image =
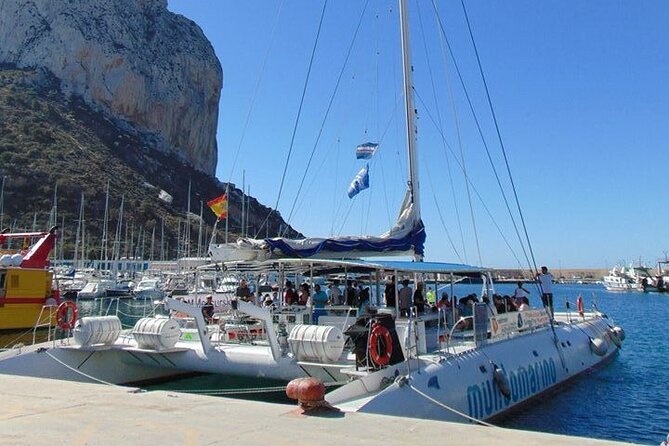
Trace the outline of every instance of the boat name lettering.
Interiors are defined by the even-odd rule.
[[[480,384],[470,385],[467,390],[467,395],[469,415],[478,419],[484,419],[506,408],[511,404],[525,399],[553,385],[557,382],[556,366],[553,358],[546,360],[538,361],[525,367],[520,367],[513,371],[507,373],[503,365],[500,367],[508,381],[511,392],[509,399],[503,395],[492,377]]]

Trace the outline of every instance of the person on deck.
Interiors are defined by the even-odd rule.
[[[436,303],[436,295],[435,291],[432,287],[428,287],[426,294],[427,305],[434,306]]]
[[[520,281],[517,282],[517,287],[514,291],[514,293],[513,297],[517,299],[521,299],[523,297],[528,297],[530,293],[530,291],[529,291],[523,287],[523,283]]]
[[[329,301],[331,305],[343,305],[342,295],[341,291],[339,287],[339,280],[335,280],[333,284],[330,285],[329,290]]]
[[[239,288],[238,286],[235,293],[236,297],[248,302],[252,296],[252,294],[245,279],[241,279]]]
[[[398,294],[400,315],[406,317],[409,315],[409,311],[412,301],[412,291],[409,286],[410,282],[408,279],[402,280],[402,288],[400,289]]]
[[[322,290],[320,284],[314,284],[314,293],[312,297],[312,303],[314,308],[313,315],[315,323],[318,323],[319,316],[326,314],[325,310],[325,306],[328,301],[328,297],[326,293]]]
[[[213,323],[213,319],[214,309],[213,299],[212,295],[206,295],[205,302],[201,308],[202,314],[206,322],[210,324]]]
[[[285,285],[286,291],[285,289],[284,300],[286,305],[293,305],[298,303],[298,297],[296,292],[293,288],[293,285],[291,281],[286,281]]]
[[[299,295],[298,300],[299,305],[306,305],[309,303],[310,293],[310,288],[309,284],[305,283],[303,283],[300,288],[301,288],[300,291]]]
[[[396,289],[395,280],[395,276],[392,276],[389,282],[387,282],[384,291],[384,296],[386,307],[391,308],[395,308],[396,301],[395,297]]]
[[[416,289],[413,295],[413,303],[416,308],[417,314],[423,314],[425,310],[425,299],[423,293],[423,289],[424,285],[423,282],[419,282],[416,287]]]
[[[348,306],[353,307],[358,307],[358,291],[356,285],[358,284],[354,281],[348,279],[345,295],[346,302],[344,303]]]
[[[554,278],[552,274],[548,270],[547,266],[541,266],[541,273],[538,273],[536,277],[539,283],[540,288],[542,293],[542,302],[549,312],[549,315],[552,319],[553,313],[553,300],[552,285]]]
[[[518,306],[518,310],[519,312],[526,311],[530,309],[529,301],[527,297],[525,296],[524,296],[520,298],[520,305]]]

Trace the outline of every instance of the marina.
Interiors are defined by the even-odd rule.
[[[556,311],[565,311],[564,301],[580,294],[584,297],[586,307],[590,307],[593,299],[601,310],[616,315],[616,322],[626,327],[628,335],[624,346],[614,361],[599,369],[586,373],[554,393],[538,398],[506,417],[494,420],[494,424],[509,428],[647,444],[653,444],[662,439],[669,421],[669,414],[659,409],[658,401],[666,397],[664,386],[657,386],[638,380],[637,376],[647,376],[655,382],[665,382],[669,377],[663,365],[669,359],[663,349],[657,349],[656,344],[663,342],[660,333],[645,329],[646,324],[661,324],[662,316],[669,308],[669,301],[660,293],[617,292],[611,294],[599,285],[556,285]],[[273,389],[255,392],[259,385],[256,381],[207,374],[199,377],[186,377],[144,386],[148,390],[170,390],[192,393],[202,393],[213,399],[215,395],[292,404],[284,395],[285,381],[268,381],[263,387],[269,385]],[[131,327],[136,321],[150,313],[151,305],[144,307],[138,302],[122,300],[120,309],[124,327]],[[108,302],[80,302],[82,316],[97,314],[108,306]],[[0,346],[13,342],[31,343],[31,332],[18,341],[15,333],[0,334]],[[456,293],[463,294],[479,291],[478,285],[455,285]],[[512,285],[499,285],[499,292],[506,293],[513,291]],[[588,411],[581,411],[583,397],[588,399]],[[536,302],[536,296],[531,296],[532,303]],[[631,391],[636,398],[628,398]]]
[[[578,202],[571,197],[566,208],[554,194],[578,166],[563,167],[545,148],[570,135],[552,150],[573,161],[565,148],[584,138],[566,126],[558,135],[531,122],[530,97],[554,92],[535,89],[536,78],[516,83],[532,65],[498,76],[512,65],[493,53],[509,51],[507,40],[482,20],[480,5],[381,0],[335,10],[326,2],[263,8],[228,24],[226,42],[207,15],[189,19],[168,9],[167,1],[44,5],[12,0],[0,4],[0,24],[17,28],[0,43],[0,112],[16,111],[2,127],[0,207],[0,420],[13,444],[77,442],[107,444],[154,442],[195,444],[382,444],[452,442],[460,444],[653,444],[668,439],[666,321],[669,312],[667,254],[652,267],[621,263],[609,270],[604,244],[596,248],[595,220],[587,213],[568,219]],[[226,94],[249,94],[247,82],[258,72],[245,122],[238,101],[222,95],[224,58],[234,41],[237,57],[226,61]],[[64,179],[51,175],[66,163],[87,168]],[[247,5],[216,6],[212,9],[248,14]],[[552,125],[573,113],[546,109]],[[643,249],[651,249],[652,230],[640,228],[628,237],[647,234]],[[15,157],[5,133],[25,147]],[[257,44],[270,29],[263,62]],[[230,125],[240,133],[237,148],[229,141]],[[72,48],[49,45],[72,35]],[[219,155],[231,174],[221,182]],[[540,60],[536,56],[516,58],[516,65]],[[535,25],[530,15],[513,32]],[[271,112],[255,110],[271,98]],[[276,83],[260,89],[265,74]],[[63,54],[36,61],[34,54]],[[120,29],[111,41],[104,29]],[[283,52],[277,67],[273,47]],[[34,17],[49,25],[38,30]],[[241,190],[231,182],[241,175]]]

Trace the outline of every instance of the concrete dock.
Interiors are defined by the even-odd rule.
[[[599,446],[629,444],[584,438],[425,420],[407,419],[365,414],[343,414],[332,417],[305,416],[298,413],[296,407],[244,400],[176,393],[167,391],[134,392],[129,388],[0,375],[0,422],[1,444],[12,445],[253,445],[415,445],[484,445],[499,444],[520,446],[527,445],[595,445]]]

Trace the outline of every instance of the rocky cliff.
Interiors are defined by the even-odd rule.
[[[120,124],[152,141],[152,146],[164,152],[176,155],[200,171],[214,175],[217,161],[216,129],[219,97],[222,84],[222,71],[213,49],[199,27],[191,21],[168,11],[166,0],[0,0],[0,63],[23,68],[46,68],[59,79],[61,92],[78,97],[94,109],[106,113]]]

